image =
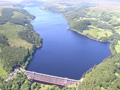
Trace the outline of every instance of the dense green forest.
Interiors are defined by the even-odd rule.
[[[97,67],[92,68],[90,72],[84,76],[83,77],[84,79],[82,83],[79,83],[79,89],[82,90],[86,90],[88,88],[91,90],[120,90],[120,54],[116,54],[115,56],[111,56],[103,61],[101,64],[97,65]]]
[[[42,38],[33,30],[33,26],[30,24],[30,20],[34,19],[35,17],[24,10],[22,8],[18,7],[8,6],[4,6],[4,8],[1,8],[0,24],[0,71],[4,73],[1,73],[0,76],[4,75],[13,71],[14,71],[15,68],[24,67],[22,68],[27,68],[27,64],[28,65],[30,60],[32,59],[32,54],[35,52],[33,52],[36,48],[40,48],[42,45]]]
[[[54,85],[46,85],[35,82],[32,82],[28,79],[27,78],[23,73],[19,73],[14,77],[12,78],[14,79],[12,79],[7,82],[2,78],[0,76],[0,88],[3,90],[62,90],[60,88]],[[62,89],[65,90],[77,90],[75,88],[69,87],[70,88],[66,87]]]
[[[8,40],[5,35],[1,34],[0,35],[0,44],[2,44],[6,46],[10,45],[8,44]]]
[[[24,25],[29,23],[29,20],[27,19],[32,19],[36,18],[33,16],[28,14],[25,10],[21,9],[5,8],[3,8],[2,11],[2,16],[0,18],[0,22],[1,24],[5,24],[7,22],[14,23],[15,24]],[[14,14],[16,12],[21,14],[19,15],[23,14],[24,16],[19,16],[15,17]],[[27,17],[23,17],[25,16],[29,16]],[[12,16],[13,16],[13,17],[12,18]]]
[[[1,54],[1,63],[3,64],[3,68],[8,72],[11,72],[15,69],[13,68],[20,67],[24,62],[25,64],[26,60],[29,56],[29,51],[28,50],[21,47],[22,48],[12,47],[7,46],[3,48]]]
[[[40,47],[42,42],[42,38],[39,37],[39,34],[36,33],[32,30],[27,30],[19,32],[19,36],[24,40],[26,40],[26,41],[35,45],[39,47]]]

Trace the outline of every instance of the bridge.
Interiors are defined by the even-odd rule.
[[[44,83],[56,85],[61,86],[69,86],[77,83],[79,81],[77,80],[66,78],[55,76],[45,74],[33,72],[25,70],[23,70],[24,74],[30,79],[34,81],[43,82]]]

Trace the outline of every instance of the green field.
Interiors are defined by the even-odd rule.
[[[15,14],[11,17],[14,18],[19,18],[24,19],[25,15],[19,12],[14,11],[13,13]]]
[[[1,59],[0,61],[0,77],[5,76],[3,75],[7,75],[7,72],[2,68]],[[0,48],[0,52],[1,54],[1,50]]]
[[[13,8],[13,6],[4,6],[0,5],[0,16],[2,16],[2,9],[5,8]]]
[[[0,25],[0,33],[6,35],[6,36],[8,39],[9,44],[12,46],[20,47],[21,46],[26,48],[27,50],[27,48],[31,49],[32,48],[32,44],[31,44],[24,40],[19,37],[18,34],[19,31],[23,31],[21,30],[25,28],[21,25],[16,25],[9,23],[4,24],[6,25]]]
[[[7,72],[4,70],[3,70],[1,62],[0,63],[0,77],[5,76],[3,75],[7,75]]]
[[[0,59],[1,57],[0,64],[0,76],[3,76],[7,74],[7,73],[11,73],[15,68],[24,67],[22,66],[27,67],[27,66],[32,58],[32,54],[36,48],[36,47],[40,47],[42,44],[42,38],[33,30],[33,26],[30,24],[29,20],[31,20],[35,17],[34,16],[30,14],[26,11],[19,7],[5,6],[0,6],[1,13],[2,11],[2,16],[0,16],[0,48],[3,48],[1,49],[0,50],[0,54],[1,52]],[[2,67],[4,67],[4,71],[3,69]],[[2,63],[1,61],[2,59]]]
[[[120,26],[119,26],[115,28],[115,30],[119,35],[120,33]]]
[[[106,30],[92,26],[89,26],[90,29],[89,30],[85,30],[83,31],[83,35],[89,35],[98,40],[99,40],[103,37],[109,37],[113,35],[112,31],[110,30]]]
[[[115,44],[115,49],[117,53],[120,53],[120,42],[119,40],[116,46]]]

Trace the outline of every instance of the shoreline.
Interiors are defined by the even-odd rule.
[[[41,37],[42,39],[41,44],[36,46],[36,45],[33,44],[32,49],[30,51],[29,49],[30,55],[27,59],[27,60],[23,66],[22,67],[22,64],[20,68],[24,68],[26,71],[28,67],[33,58],[34,55],[38,49],[42,49],[43,42],[43,38],[41,36],[40,38],[40,34],[35,31],[34,27],[31,22],[32,21],[37,18],[36,17],[36,15],[35,17],[32,13],[31,15],[33,15],[33,18],[31,19],[29,19],[29,24],[31,24],[33,28],[32,31],[33,31],[38,34],[39,34],[40,39]],[[21,7],[22,9],[26,11],[30,14],[31,13],[24,9],[26,7]],[[30,61],[29,59],[30,57]],[[35,46],[35,47],[34,48],[34,46]],[[26,63],[27,63],[27,64],[26,65]]]
[[[103,42],[102,40],[98,40],[91,38],[86,35],[83,34],[76,30],[68,29],[70,30],[84,36],[92,40],[103,43],[112,43],[110,41],[108,42]],[[32,55],[33,57],[34,55],[35,54],[37,50],[42,48],[42,45],[40,48],[36,48]],[[108,57],[105,58],[105,59],[109,57],[110,56],[111,56],[112,53],[111,52],[111,50],[109,46],[110,53],[111,53]],[[31,59],[27,66],[28,69],[28,66],[30,63],[32,59]],[[66,21],[68,20],[63,16],[63,19],[64,17]],[[102,62],[101,61],[98,65],[104,61],[103,59]],[[34,17],[33,21],[35,19]],[[53,13],[54,13],[54,12],[53,11]],[[31,19],[31,21],[32,21],[32,20]],[[30,23],[31,25],[31,22]],[[67,22],[67,23],[68,23],[69,22]],[[26,70],[27,70],[27,69],[26,68]]]
[[[112,41],[105,42],[101,40],[93,39],[93,38],[83,34],[80,32],[76,30],[70,29],[68,30],[70,30],[77,33],[86,37],[92,40],[103,43],[110,43],[109,49],[111,54],[108,56],[108,57],[112,55],[112,51],[110,47],[111,47]]]

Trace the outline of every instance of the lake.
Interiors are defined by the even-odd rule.
[[[47,11],[41,10],[37,7],[25,7],[24,9],[26,10],[36,17],[31,23],[34,27],[34,29],[37,33],[41,34],[40,35],[43,39],[43,45],[41,49],[37,49],[29,65],[27,70],[32,71],[38,72],[40,73],[52,75],[74,79],[80,79],[85,72],[95,65],[99,64],[100,63],[111,54],[109,49],[110,43],[102,43],[88,38],[75,32],[68,30],[67,32],[67,27],[69,27],[69,26],[66,20],[62,15],[63,14],[52,13]]]

